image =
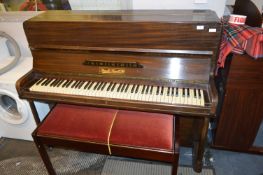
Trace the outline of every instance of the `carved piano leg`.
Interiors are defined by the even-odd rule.
[[[208,129],[209,123],[209,119],[207,118],[203,118],[201,119],[196,119],[195,118],[193,126],[194,124],[193,147],[193,167],[194,171],[199,172],[203,171],[202,170],[203,162],[203,158],[207,136]]]
[[[28,100],[32,113],[34,117],[35,121],[37,125],[40,123],[40,118],[39,117],[34,103],[33,100]]]

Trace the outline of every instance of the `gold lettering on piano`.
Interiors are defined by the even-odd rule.
[[[103,67],[99,67],[99,73],[102,74],[125,74],[125,69],[119,68],[113,68]]]

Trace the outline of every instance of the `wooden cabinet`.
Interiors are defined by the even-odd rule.
[[[223,85],[224,92],[223,103],[221,107],[221,112],[218,118],[216,132],[215,130],[214,144],[213,142],[214,147],[238,151],[263,153],[263,148],[253,146],[254,141],[263,118],[263,59],[259,59],[255,60],[247,55],[233,55],[232,59],[229,63],[226,77],[221,77],[221,81],[219,84]]]

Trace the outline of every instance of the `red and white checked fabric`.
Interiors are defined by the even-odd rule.
[[[223,31],[222,39],[221,41],[219,57],[217,63],[217,70],[224,67],[225,61],[229,53],[243,54],[246,53],[252,57],[256,59],[259,58],[263,58],[263,28],[251,27],[247,25],[236,25],[227,23],[228,19],[229,18],[224,18],[222,19]]]

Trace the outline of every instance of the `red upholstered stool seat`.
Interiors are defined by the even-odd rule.
[[[98,143],[102,143],[107,144],[108,135],[115,115],[117,110],[112,109],[98,108],[79,106],[60,104],[58,104],[51,112],[46,119],[38,129],[37,135],[48,136],[61,137],[71,139],[75,139],[93,142]]]
[[[162,161],[172,163],[172,174],[176,175],[177,171],[179,152],[179,144],[176,139],[179,129],[179,125],[175,117],[171,115],[151,113],[130,111],[91,107],[60,104],[58,103],[43,122],[38,127],[33,133],[32,135],[42,158],[50,174],[56,174],[51,163],[48,155],[45,149],[44,145],[48,145],[70,149],[95,153],[106,154],[150,160]]]
[[[163,150],[172,151],[173,149],[173,116],[169,115],[153,113],[140,112],[130,111],[119,111],[114,122],[111,132],[110,141],[110,145],[120,145],[134,147],[141,147],[149,149]]]

